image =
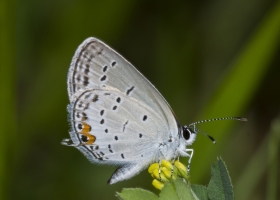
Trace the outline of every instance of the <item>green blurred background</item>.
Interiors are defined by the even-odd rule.
[[[225,121],[202,124],[198,127],[212,136],[217,140],[216,146],[200,133],[193,147],[194,153],[191,168],[192,183],[207,185],[210,178],[211,164],[221,155],[227,165],[234,187],[236,199],[279,199],[279,142],[280,80],[280,2],[275,0],[241,0],[175,1],[121,0],[117,1],[91,0],[45,0],[37,1],[1,0],[0,5],[0,18],[1,22],[0,37],[0,101],[0,199],[115,199],[115,191],[120,192],[122,188],[139,187],[157,192],[151,185],[152,178],[148,174],[146,170],[132,179],[111,186],[106,183],[116,167],[93,166],[77,149],[60,145],[61,139],[69,137],[66,107],[68,103],[66,84],[67,71],[74,52],[80,43],[90,35],[102,40],[134,64],[159,90],[168,101],[182,124],[189,124],[197,120],[228,116],[242,116],[248,118],[248,122]],[[187,159],[181,159],[185,164]]]

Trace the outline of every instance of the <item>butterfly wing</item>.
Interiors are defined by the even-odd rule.
[[[82,90],[75,94],[75,100],[69,106],[69,116],[73,130],[70,132],[73,143],[76,147],[86,155],[89,160],[96,163],[113,164],[121,165],[136,162],[140,160],[147,160],[151,161],[158,157],[158,151],[152,152],[150,149],[158,150],[158,144],[169,138],[161,138],[159,133],[165,131],[166,125],[158,126],[156,121],[160,120],[160,116],[144,104],[133,98],[127,96],[118,90],[106,89],[101,89],[94,89]]]
[[[94,89],[100,89],[107,86],[117,89],[127,95],[133,97],[144,104],[148,105],[161,116],[161,123],[167,124],[169,128],[166,133],[174,136],[178,134],[177,121],[172,110],[166,101],[158,91],[142,74],[120,55],[108,46],[96,38],[88,38],[78,48],[72,60],[68,75],[68,93],[70,100],[76,92],[81,89],[91,88]]]
[[[72,60],[68,75],[68,92],[70,103],[68,107],[69,117],[72,127],[70,132],[71,140],[64,140],[63,144],[75,146],[92,162],[99,163],[116,164],[120,166],[108,182],[113,183],[130,178],[140,172],[152,162],[158,161],[160,155],[159,149],[159,144],[165,142],[171,137],[173,138],[178,137],[178,124],[174,114],[167,102],[151,83],[125,59],[105,44],[97,39],[93,38],[88,38],[78,48]]]

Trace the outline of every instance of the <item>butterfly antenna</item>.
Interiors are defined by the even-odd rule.
[[[220,118],[216,118],[204,120],[198,121],[191,124],[188,126],[193,126],[195,130],[196,131],[202,133],[210,139],[213,143],[214,144],[216,144],[216,142],[214,138],[206,133],[196,128],[196,124],[198,124],[206,122],[218,121],[223,120],[234,120],[243,121],[247,121],[247,119],[242,117],[224,117]]]
[[[211,140],[213,144],[216,144],[216,141],[213,137],[206,133],[196,128],[196,131],[202,133],[206,136]]]
[[[216,121],[225,120],[234,120],[243,121],[247,121],[247,119],[242,117],[224,117],[220,118],[216,118],[204,120],[198,121],[191,124],[188,126],[195,126],[197,124],[208,122]]]

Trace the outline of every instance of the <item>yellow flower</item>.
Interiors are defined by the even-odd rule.
[[[170,162],[166,160],[162,160],[161,162],[162,166],[166,167],[168,170],[172,170],[173,168],[172,163],[170,163]]]
[[[178,177],[186,179],[186,181],[189,181],[189,174],[185,165],[178,161],[175,161],[172,165],[172,162],[166,160],[162,160],[160,166],[159,163],[154,163],[149,166],[148,171],[151,175],[154,180],[152,181],[152,185],[156,188],[160,190],[164,187],[164,183],[173,180],[177,179]]]
[[[189,178],[189,174],[185,165],[184,165],[180,162],[179,161],[175,161],[175,166],[178,170],[180,174],[180,176],[186,179],[187,181]]]
[[[160,190],[164,187],[164,183],[163,183],[156,179],[155,178],[152,182],[152,184],[155,188]]]
[[[172,173],[169,169],[168,171],[168,168],[164,167],[162,167],[161,171],[162,171],[165,177],[170,180],[172,177]]]
[[[159,169],[159,164],[157,163],[153,163],[153,165],[152,163],[148,169],[148,171],[151,175],[155,169]]]

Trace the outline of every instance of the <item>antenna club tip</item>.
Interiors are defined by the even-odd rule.
[[[216,141],[213,141],[213,144],[216,144]]]
[[[248,121],[247,118],[240,117],[239,120],[242,121]]]

